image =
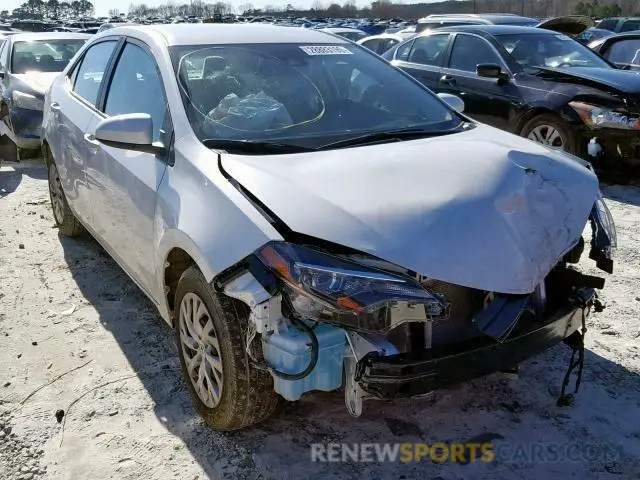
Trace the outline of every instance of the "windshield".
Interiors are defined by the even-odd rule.
[[[13,48],[11,72],[15,74],[21,74],[32,71],[47,72],[61,72],[85,42],[85,40],[77,39],[62,39],[60,40],[24,41],[15,42]]]
[[[609,64],[592,51],[578,42],[563,34],[530,33],[532,34],[502,35],[495,37],[519,65],[525,68],[545,67],[549,68],[562,67],[588,67],[611,68]]]
[[[460,125],[463,120],[433,95],[380,58],[357,45],[343,44],[332,45],[262,44],[253,45],[173,47],[172,55],[185,106],[193,129],[200,139],[270,141],[314,148],[362,135],[401,129],[424,129],[432,133],[450,130]]]

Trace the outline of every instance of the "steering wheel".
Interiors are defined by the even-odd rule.
[[[563,62],[559,64],[557,68],[566,67],[572,67],[573,65],[572,63],[565,61],[563,61]]]

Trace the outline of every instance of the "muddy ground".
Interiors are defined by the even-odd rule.
[[[137,287],[91,238],[72,240],[58,237],[50,211],[45,168],[33,161],[20,165],[4,165],[0,170],[0,479],[93,479],[344,478],[391,479],[640,478],[640,199],[640,190],[632,187],[603,188],[617,223],[619,243],[615,275],[610,276],[602,296],[608,308],[589,319],[585,370],[581,390],[573,406],[562,408],[555,406],[559,388],[569,360],[569,349],[562,345],[522,365],[518,381],[493,376],[435,394],[433,398],[391,403],[366,401],[361,419],[349,417],[341,392],[311,394],[298,403],[283,403],[273,418],[253,429],[226,434],[210,431],[196,415],[179,372],[179,361],[172,333]],[[507,446],[500,461],[440,465],[425,459],[419,463],[311,463],[310,443],[348,443],[463,442],[489,441]],[[574,444],[570,460],[544,454],[529,459],[518,446],[530,449],[535,443],[564,452]],[[79,366],[25,400],[36,388]],[[589,260],[583,261],[585,270],[596,273]],[[55,419],[58,410],[65,412],[62,424]]]

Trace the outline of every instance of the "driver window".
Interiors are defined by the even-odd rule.
[[[450,68],[463,71],[472,72],[476,72],[477,65],[482,64],[492,64],[501,65],[501,60],[497,54],[485,40],[481,38],[468,35],[458,35],[455,40],[450,60]]]
[[[108,91],[104,111],[109,116],[132,113],[146,113],[151,116],[153,123],[153,141],[161,141],[161,132],[167,111],[167,105],[161,80],[154,61],[141,47],[131,43],[127,43],[117,63]]]

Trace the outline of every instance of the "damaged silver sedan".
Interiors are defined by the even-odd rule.
[[[359,45],[319,31],[258,25],[210,25],[121,26],[96,35],[55,82],[45,102],[44,143],[54,216],[62,234],[74,236],[87,229],[151,299],[175,331],[187,385],[199,413],[212,428],[231,431],[267,419],[280,397],[293,402],[309,392],[344,389],[347,410],[360,416],[364,399],[414,396],[509,368],[563,341],[575,352],[564,385],[573,367],[582,369],[583,338],[589,313],[602,307],[595,292],[604,286],[604,278],[582,274],[575,266],[585,250],[603,271],[612,272],[615,229],[591,167],[583,160],[470,120],[463,113],[460,98],[436,95]],[[591,226],[591,242],[583,242],[584,227]]]

